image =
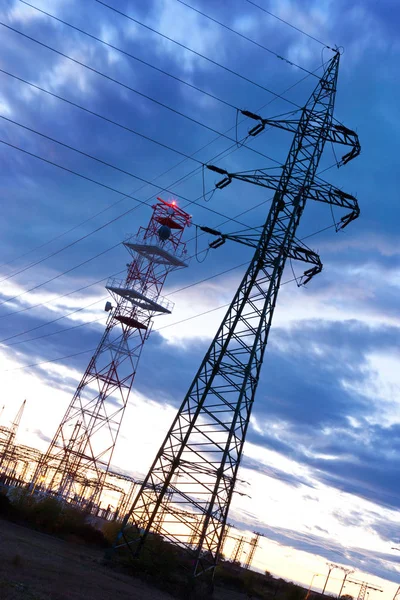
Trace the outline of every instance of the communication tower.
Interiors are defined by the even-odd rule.
[[[38,488],[66,500],[90,506],[99,502],[130,393],[143,347],[151,332],[153,316],[171,313],[174,304],[160,294],[169,273],[174,269],[186,267],[186,246],[182,239],[183,233],[191,221],[190,215],[178,207],[175,201],[166,202],[158,197],[148,226],[139,228],[137,235],[127,238],[124,243],[132,258],[128,265],[125,279],[110,279],[106,286],[113,300],[106,303],[105,309],[109,314],[104,333],[60,424],[34,475],[33,490]]]

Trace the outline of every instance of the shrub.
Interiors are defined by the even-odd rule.
[[[12,506],[9,498],[4,494],[0,494],[0,516],[9,517],[11,516],[12,510]]]
[[[114,543],[121,528],[121,523],[117,521],[108,521],[103,525],[102,530],[102,532],[105,538],[111,546]]]
[[[59,522],[62,510],[62,506],[60,502],[54,498],[48,497],[33,504],[30,509],[30,520],[33,525],[48,532],[56,532],[59,528]]]

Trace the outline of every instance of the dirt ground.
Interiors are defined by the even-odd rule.
[[[101,564],[103,552],[86,546],[64,541],[0,519],[0,600],[151,600],[173,600],[172,596],[158,590],[135,578],[115,572]]]

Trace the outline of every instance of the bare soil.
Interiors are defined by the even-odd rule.
[[[136,578],[116,572],[103,565],[103,551],[72,541],[65,541],[0,519],[0,600],[115,600],[173,600],[173,596],[154,588]]]

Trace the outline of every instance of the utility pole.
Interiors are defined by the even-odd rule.
[[[322,592],[322,595],[324,595],[325,590],[330,577],[331,572],[336,568],[340,568],[337,564],[331,563],[327,563],[328,568],[328,572],[324,585]]]
[[[348,209],[348,213],[339,221],[338,228],[343,228],[359,216],[359,210],[356,198],[323,181],[315,174],[326,142],[348,145],[351,150],[341,159],[343,165],[360,153],[360,147],[356,133],[336,122],[333,117],[340,55],[336,51],[304,107],[295,118],[265,119],[247,111],[241,112],[258,123],[248,132],[256,136],[268,125],[294,133],[288,156],[279,176],[271,176],[264,172],[234,174],[215,167],[209,167],[223,175],[223,180],[216,187],[224,187],[236,179],[274,189],[274,194],[268,216],[261,232],[236,235],[224,235],[208,228],[203,229],[219,237],[213,247],[230,239],[254,248],[255,252],[226,314],[211,344],[123,524],[119,546],[127,546],[134,556],[138,556],[171,487],[173,491],[172,502],[201,517],[201,529],[195,549],[189,545],[191,529],[185,513],[176,513],[176,523],[162,530],[163,538],[189,554],[193,579],[206,573],[213,575],[218,559],[243,449],[284,267],[288,259],[302,260],[310,265],[300,282],[306,283],[323,268],[319,256],[295,237],[307,200],[311,199]],[[170,483],[177,472],[180,476],[175,485]],[[131,535],[132,528],[138,532]]]
[[[37,468],[31,486],[33,491],[38,486],[64,500],[92,505],[100,500],[143,347],[151,332],[153,317],[158,314],[170,314],[174,304],[160,295],[168,274],[174,269],[185,267],[186,246],[181,237],[191,221],[190,215],[178,207],[175,201],[166,202],[158,197],[148,227],[140,227],[136,236],[131,236],[123,242],[132,258],[128,265],[126,278],[121,280],[113,278],[108,281],[106,287],[115,303],[107,302],[105,308],[109,315],[104,333],[63,418],[48,448]]]
[[[343,567],[339,567],[344,573],[344,575],[339,593],[338,597],[340,598],[342,594],[343,589],[347,578],[350,574],[354,573],[354,569],[347,569]]]

